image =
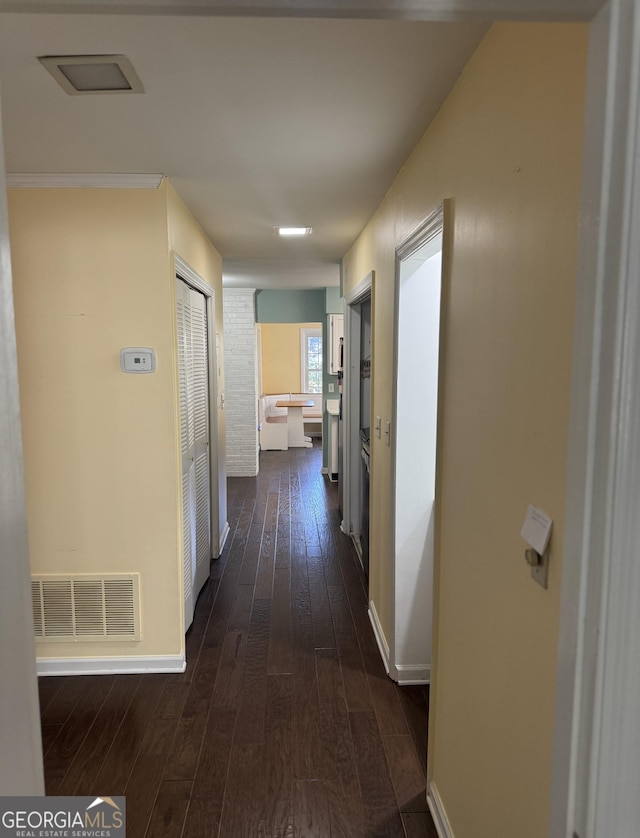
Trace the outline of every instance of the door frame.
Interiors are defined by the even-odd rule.
[[[210,530],[211,558],[218,558],[221,550],[219,497],[218,484],[219,457],[218,434],[218,399],[216,351],[215,290],[176,252],[172,250],[173,272],[175,278],[180,279],[204,295],[206,303],[208,355],[209,389],[209,464],[210,506]]]
[[[360,418],[360,350],[361,324],[360,303],[371,297],[372,311],[372,333],[373,331],[373,300],[375,280],[375,272],[371,271],[353,290],[343,297],[344,329],[343,359],[344,381],[342,398],[343,428],[343,463],[339,465],[343,468],[343,517],[341,528],[344,533],[352,537],[360,535],[360,521],[358,513],[361,501],[360,473],[361,463],[359,422]],[[372,340],[372,371],[374,365]]]
[[[5,735],[3,755],[0,759],[0,787],[3,795],[44,795],[43,757],[31,597],[31,584],[24,474],[12,273],[2,127],[0,113],[0,472],[2,476],[0,487],[0,531],[2,535],[2,560],[0,564],[0,634],[8,641],[0,643],[0,662],[4,682],[0,689],[0,711]]]
[[[640,714],[636,713],[640,682],[640,567],[634,552],[640,540],[640,520],[636,509],[640,488],[640,452],[637,439],[640,419],[640,249],[636,232],[640,226],[640,10],[634,0],[610,0],[591,22],[587,86],[585,151],[574,344],[561,607],[550,824],[551,838],[599,838],[604,835],[630,835],[637,831],[637,778],[640,774]]]
[[[433,570],[435,576],[437,560],[436,548],[439,529],[438,513],[439,509],[438,499],[441,479],[441,435],[439,430],[442,426],[442,392],[444,376],[446,305],[448,298],[446,277],[447,271],[445,241],[445,209],[451,201],[445,201],[433,210],[396,248],[394,282],[394,327],[392,411],[391,420],[391,487],[392,509],[390,533],[392,548],[391,572],[389,580],[392,616],[389,626],[388,641],[389,659],[385,662],[390,678],[403,685],[429,683],[431,675],[431,656],[428,671],[417,671],[412,674],[398,668],[396,657],[396,617],[397,611],[396,594],[397,566],[396,543],[397,465],[398,422],[397,397],[398,393],[400,297],[401,287],[401,266],[406,259],[438,235],[442,237],[441,290],[439,308],[439,333],[437,399],[436,462],[434,519]]]

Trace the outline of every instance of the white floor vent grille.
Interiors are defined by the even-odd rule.
[[[32,576],[32,600],[35,636],[38,641],[135,641],[140,639],[139,574],[114,574],[110,575],[74,575],[70,576],[44,575]]]

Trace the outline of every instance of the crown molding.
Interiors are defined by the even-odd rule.
[[[37,173],[7,173],[6,177],[7,187],[32,188],[95,188],[118,189],[158,189],[165,175],[160,174],[79,173],[67,174]]]

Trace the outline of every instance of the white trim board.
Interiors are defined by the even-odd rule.
[[[343,297],[344,301],[347,305],[353,305],[361,302],[367,298],[372,293],[372,289],[375,273],[374,271],[371,271],[349,292]]]
[[[184,654],[174,656],[134,656],[90,658],[37,658],[37,676],[43,676],[118,674],[175,673],[183,673],[186,668],[186,662]]]
[[[70,174],[40,173],[14,173],[6,175],[7,187],[30,188],[90,188],[125,189],[158,189],[165,175],[160,174],[76,173]]]
[[[201,276],[175,251],[172,252],[174,263],[174,273],[181,279],[185,281],[195,289],[207,297],[214,297],[214,288]]]
[[[434,782],[430,780],[427,790],[427,801],[428,807],[433,819],[439,838],[455,838],[454,834],[445,811],[440,795]]]
[[[222,554],[224,548],[227,541],[228,536],[230,532],[230,527],[228,521],[225,521],[222,534],[220,538],[219,545],[219,555]]]
[[[371,270],[343,299],[344,329],[344,347],[343,367],[344,375],[342,405],[343,415],[342,429],[343,439],[343,517],[341,528],[343,533],[354,536],[360,534],[360,480],[361,458],[360,425],[360,353],[361,315],[360,304],[370,298],[373,312],[373,301],[375,272]]]
[[[374,602],[370,599],[368,612],[376,640],[387,674],[390,674],[389,661],[389,647],[383,632]]]
[[[640,8],[637,0],[611,0],[591,25],[588,79],[586,149],[583,185],[567,480],[561,612],[550,829],[552,838],[636,835],[638,820],[637,778],[640,771],[640,717],[636,708],[640,682],[640,568],[636,558],[640,527],[636,504],[640,485],[640,452],[637,433],[640,416],[639,360],[640,356],[640,246],[636,232],[640,221]]]
[[[0,691],[0,711],[3,745],[0,757],[0,786],[3,794],[44,795],[44,786],[38,693],[35,672],[34,627],[33,623],[22,448],[22,433],[15,334],[9,227],[5,185],[2,128],[0,115],[0,472],[2,476],[0,487],[0,531],[2,535],[2,560],[0,564],[0,630],[3,640],[0,644],[0,665],[4,687]]]
[[[422,685],[430,684],[431,676],[431,664],[408,664],[406,665],[400,664],[393,667],[398,674],[397,682],[399,686]]]

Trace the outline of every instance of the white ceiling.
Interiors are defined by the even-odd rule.
[[[255,287],[316,287],[338,284],[339,261],[376,208],[398,170],[437,111],[487,27],[484,22],[433,23],[392,20],[342,20],[163,15],[31,14],[1,13],[0,18],[0,69],[7,172],[39,173],[162,173],[168,176],[225,259],[225,283]],[[68,96],[37,61],[39,55],[125,53],[132,62],[147,92],[140,95]],[[275,225],[312,225],[314,236],[296,241],[278,239],[272,232]]]

